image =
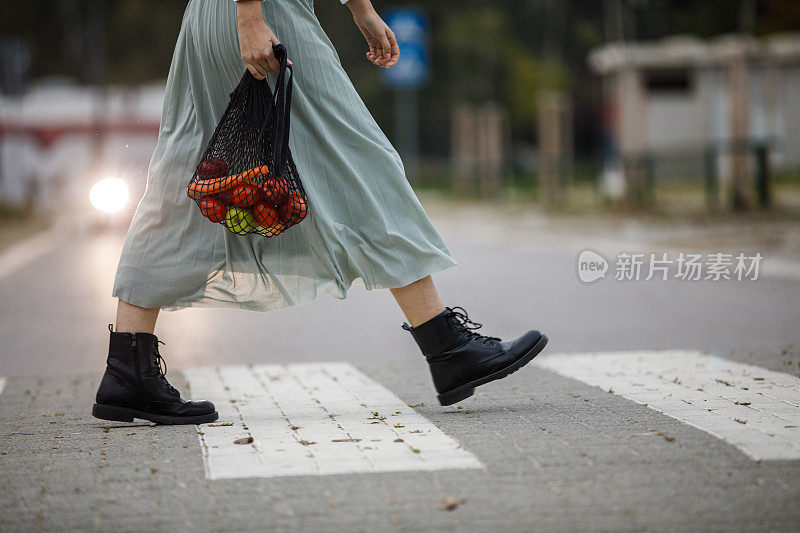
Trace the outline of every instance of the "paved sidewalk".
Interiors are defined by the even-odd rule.
[[[10,529],[115,529],[121,531],[162,529],[225,530],[299,529],[312,531],[439,530],[502,531],[549,530],[615,530],[667,529],[793,530],[800,524],[800,464],[796,461],[758,462],[708,434],[615,395],[534,367],[513,375],[504,386],[487,387],[473,399],[451,409],[422,404],[414,408],[484,462],[486,469],[241,479],[207,481],[196,427],[105,424],[88,416],[97,377],[10,379],[0,399],[0,526]],[[394,364],[387,368],[365,368],[367,373],[406,400],[432,397],[423,368]]]

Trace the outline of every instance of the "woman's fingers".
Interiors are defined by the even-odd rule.
[[[280,71],[280,64],[272,51],[270,51],[264,58],[267,70],[270,72],[276,73]]]
[[[246,65],[249,71],[256,79],[261,80],[265,79],[267,74],[266,70],[264,68],[252,63],[247,62]]]
[[[381,65],[385,66],[391,57],[391,46],[388,37],[385,31],[380,36],[381,52]]]
[[[386,36],[390,46],[390,50],[389,57],[385,65],[388,68],[390,68],[396,64],[399,59],[400,54],[398,45],[394,34],[391,29],[387,25],[386,32]]]

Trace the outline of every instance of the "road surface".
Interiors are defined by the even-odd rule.
[[[787,276],[763,276],[754,281],[617,281],[611,276],[588,285],[577,278],[576,259],[588,247],[609,258],[622,251],[661,252],[643,239],[632,241],[593,232],[554,239],[536,232],[507,231],[498,224],[471,225],[435,218],[460,265],[435,277],[446,304],[463,306],[491,334],[507,338],[531,327],[545,331],[552,341],[541,359],[505,380],[481,388],[473,398],[445,409],[437,405],[424,360],[400,324],[404,320],[387,291],[367,292],[357,285],[343,302],[322,295],[314,304],[267,314],[210,309],[162,313],[158,327],[171,381],[184,391],[206,395],[220,406],[220,425],[171,427],[103,423],[88,416],[102,370],[115,303],[109,295],[123,235],[79,233],[47,240],[20,259],[0,257],[0,344],[0,529],[155,529],[454,530],[696,529],[787,530],[800,527],[800,381],[800,283]],[[254,443],[238,445],[233,440],[250,436]]]

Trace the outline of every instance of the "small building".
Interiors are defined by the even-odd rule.
[[[800,34],[771,36],[762,40],[741,36],[724,36],[708,41],[686,36],[676,36],[658,42],[609,44],[592,52],[589,58],[590,67],[602,76],[607,159],[606,184],[610,194],[620,193],[619,183],[614,187],[613,176],[621,177],[622,191],[629,186],[642,161],[647,160],[651,171],[660,177],[678,175],[702,177],[709,172],[709,153],[715,163],[714,172],[724,184],[748,181],[754,172],[753,155],[759,147],[767,153],[770,167],[779,170],[800,170]]]

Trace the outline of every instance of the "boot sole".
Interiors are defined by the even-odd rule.
[[[439,403],[443,406],[447,406],[461,401],[473,395],[476,387],[505,377],[513,373],[524,366],[531,361],[544,349],[548,342],[548,338],[543,334],[530,350],[507,367],[491,374],[458,387],[446,392],[437,395]]]
[[[94,404],[92,411],[92,415],[98,419],[123,422],[133,422],[134,418],[146,420],[158,424],[170,425],[199,424],[214,422],[219,418],[218,412],[214,412],[206,415],[182,416],[171,416],[145,412],[133,409],[102,404]]]

